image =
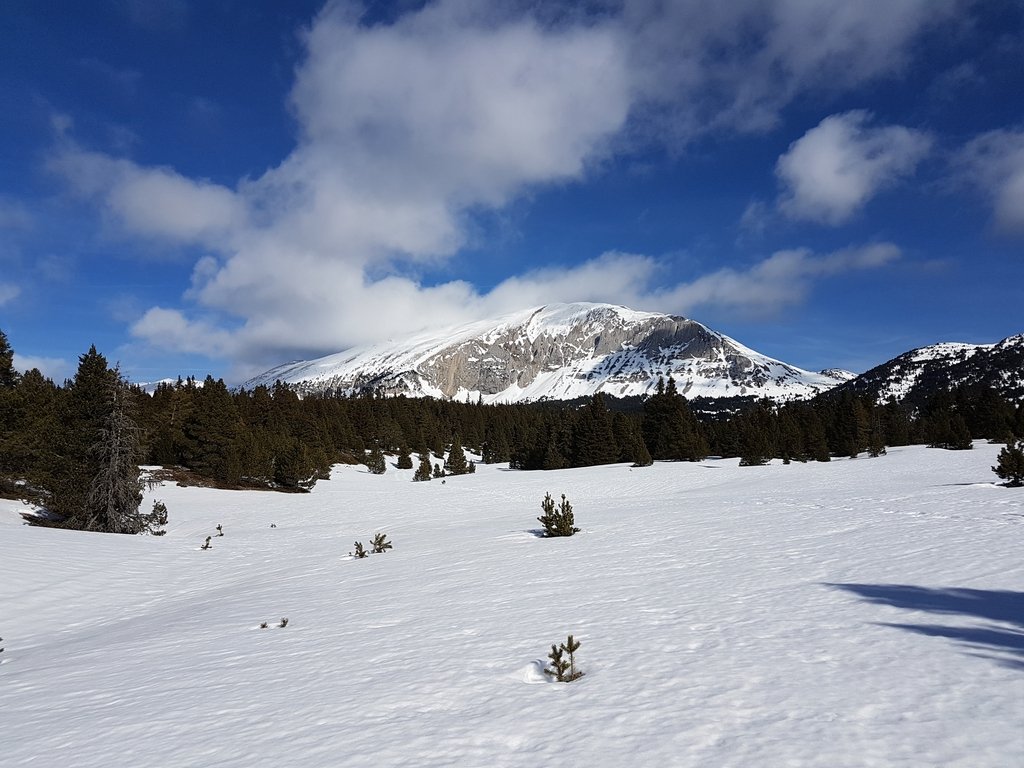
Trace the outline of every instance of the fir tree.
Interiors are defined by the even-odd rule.
[[[382,533],[376,533],[371,541],[372,553],[377,554],[384,553],[388,550],[392,549],[392,543],[387,540],[386,534]]]

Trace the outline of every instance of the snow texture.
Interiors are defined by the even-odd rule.
[[[998,447],[977,442],[971,452],[902,447],[881,458],[739,468],[735,459],[528,473],[481,465],[477,474],[419,484],[391,466],[382,477],[345,465],[307,496],[160,486],[146,498],[166,501],[171,521],[166,537],[113,536],[22,526],[19,502],[0,502],[0,764],[102,768],[152,766],[609,766],[949,766],[1002,768],[1024,765],[1024,491],[995,486],[991,469]],[[544,540],[533,533],[545,491],[569,496],[582,532],[570,538]],[[570,685],[550,682],[542,673],[547,651],[571,633],[583,643],[576,657],[586,676]],[[386,531],[395,549],[357,561],[347,554],[378,531]]]

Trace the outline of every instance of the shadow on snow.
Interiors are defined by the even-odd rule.
[[[988,623],[965,626],[930,624],[913,624],[880,622],[879,625],[900,629],[925,636],[947,638],[975,651],[987,651],[991,653],[971,653],[995,661],[1006,667],[1024,671],[1024,592],[954,588],[939,589],[895,584],[881,584],[827,583],[825,586],[854,593],[868,602],[897,608],[951,616],[968,617],[1001,624]]]

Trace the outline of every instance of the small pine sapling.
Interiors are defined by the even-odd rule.
[[[553,644],[548,657],[551,661],[550,667],[544,670],[545,674],[554,678],[559,682],[573,682],[585,674],[581,671],[576,669],[574,655],[582,644],[569,634],[566,642],[557,646]]]
[[[285,628],[288,624],[289,620],[286,616],[280,620],[280,622],[278,626],[280,628]]]
[[[376,554],[383,553],[392,548],[392,544],[387,541],[386,534],[382,533],[376,533],[371,543],[372,547],[372,552]]]
[[[148,515],[143,515],[143,530],[155,536],[163,536],[167,532],[162,528],[167,525],[168,519],[168,511],[166,505],[161,501],[154,501],[152,512]]]
[[[218,531],[217,536],[220,537],[224,536],[221,523],[216,526],[217,533]]]
[[[361,542],[357,541],[354,544],[355,550],[354,554],[354,558],[359,559],[365,558],[369,555],[365,550]]]
[[[211,541],[212,537],[207,535],[205,542],[200,549],[205,550],[212,548]]]
[[[261,629],[268,628],[268,622],[263,622],[259,625]]]
[[[574,526],[574,515],[572,507],[564,494],[561,495],[561,503],[556,511],[555,503],[548,492],[542,502],[543,515],[536,519],[543,525],[546,537],[562,537],[571,536],[581,529]]]

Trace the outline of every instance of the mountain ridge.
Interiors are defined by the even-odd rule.
[[[486,403],[575,399],[601,392],[618,398],[654,393],[658,379],[673,376],[680,392],[689,397],[758,396],[781,400],[810,397],[854,377],[847,371],[810,372],[764,355],[690,318],[638,311],[611,304],[571,303],[545,305],[447,329],[416,334],[406,341],[364,346],[312,360],[283,364],[247,381],[243,387],[268,386],[279,380],[304,393],[334,391],[349,394],[378,389],[388,394],[480,400]]]

